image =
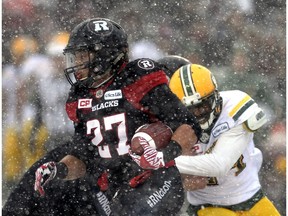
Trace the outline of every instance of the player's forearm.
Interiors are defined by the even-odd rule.
[[[175,163],[180,172],[186,174],[204,176],[210,176],[217,177],[225,175],[232,167],[242,154],[249,143],[249,141],[251,138],[252,134],[244,130],[241,124],[222,135],[218,140],[214,148],[210,154],[199,155],[195,156],[180,156],[175,159]]]
[[[168,146],[162,150],[164,157],[164,159],[165,163],[170,161],[181,155],[192,155],[193,151],[192,149],[194,145],[197,141],[197,138],[194,131],[191,127],[190,125],[184,124],[177,128],[177,129],[173,134],[170,142]]]
[[[83,177],[86,173],[86,165],[82,161],[75,157],[71,155],[67,155],[59,162],[63,164],[57,166],[61,169],[57,170],[59,178],[61,178],[65,180],[72,180],[77,179]]]

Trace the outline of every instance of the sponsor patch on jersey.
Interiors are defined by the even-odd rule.
[[[122,91],[120,90],[110,90],[112,91],[107,91],[104,95],[104,99],[106,100],[110,100],[121,99],[122,97]]]
[[[92,99],[79,99],[78,102],[78,108],[80,109],[87,108],[91,108],[92,106]]]
[[[154,64],[153,61],[152,61],[148,59],[142,59],[138,61],[138,66],[143,69],[147,69],[145,70],[149,69],[153,69],[154,68]]]
[[[229,126],[227,122],[225,122],[215,127],[212,131],[212,133],[213,137],[217,137],[218,136],[224,132],[228,131],[229,130]]]

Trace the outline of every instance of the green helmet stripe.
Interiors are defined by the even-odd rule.
[[[191,76],[190,65],[184,65],[180,70],[180,77],[182,86],[184,93],[185,96],[190,96],[194,94],[195,93],[195,89],[194,91],[193,86],[194,88]]]

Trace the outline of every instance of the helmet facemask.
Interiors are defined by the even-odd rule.
[[[213,126],[215,122],[214,120],[218,117],[220,113],[221,101],[219,95],[220,94],[216,91],[209,96],[201,99],[197,99],[197,96],[191,96],[190,100],[188,95],[188,97],[184,97],[184,100],[188,101],[189,99],[189,106],[186,102],[186,105],[190,112],[192,112],[197,119],[200,125],[203,130],[207,130],[212,129]],[[192,101],[191,98],[195,98]]]
[[[119,61],[124,59],[126,54],[124,52],[117,49],[112,50],[110,49],[103,49],[99,46],[95,45],[94,50],[90,49],[80,49],[76,51],[72,52],[66,51],[65,54],[66,60],[66,64],[65,75],[69,83],[72,85],[79,83],[84,86],[90,88],[96,88],[104,84],[110,80],[117,72],[120,66]],[[86,56],[86,60],[84,61],[79,60],[79,53],[82,53],[82,55]],[[85,70],[87,68],[86,76],[82,77],[80,73]]]

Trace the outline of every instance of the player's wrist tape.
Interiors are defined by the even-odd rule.
[[[57,179],[62,179],[66,178],[66,177],[68,174],[68,168],[65,163],[59,162],[60,163],[56,163],[56,169],[57,171],[55,177]]]
[[[166,163],[172,160],[181,155],[182,151],[182,149],[180,145],[174,140],[171,140],[168,145],[169,146],[165,147],[162,151],[164,156],[164,162]]]

